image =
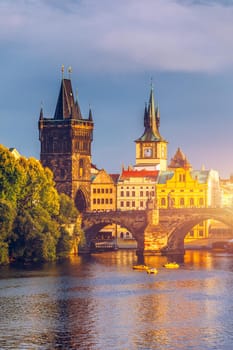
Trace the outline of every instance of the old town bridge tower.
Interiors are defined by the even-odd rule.
[[[42,108],[41,108],[39,120],[39,139],[41,144],[40,159],[43,166],[48,167],[53,171],[57,189],[59,193],[64,193],[74,199],[77,209],[82,212],[89,208],[90,204],[91,157],[91,143],[93,139],[93,130],[94,126],[91,109],[89,109],[89,115],[87,119],[83,118],[77,98],[74,97],[70,78],[66,79],[62,76],[61,86],[53,119],[51,118],[44,118]],[[64,74],[64,66],[61,73]]]

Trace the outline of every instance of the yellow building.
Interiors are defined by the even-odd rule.
[[[93,175],[92,174],[91,185],[91,210],[93,211],[97,211],[116,210],[116,183],[114,177],[113,177],[107,173],[104,169],[101,169],[97,174]]]
[[[96,168],[94,168],[92,173],[91,186],[91,211],[105,211],[116,210],[116,186],[117,180],[119,175],[115,174],[111,175],[107,173],[104,169],[99,170]],[[108,239],[112,239],[117,236],[116,231],[116,225],[108,225],[101,230],[100,230],[96,238],[96,239],[100,239],[104,240]]]
[[[181,151],[179,147],[169,166],[169,170],[161,172],[158,178],[157,189],[157,203],[160,208],[192,208],[215,207],[220,205],[220,198],[219,177],[217,172],[213,170],[208,170],[194,171],[182,151]],[[193,228],[185,238],[204,238],[208,237],[208,230],[209,222],[206,220]]]

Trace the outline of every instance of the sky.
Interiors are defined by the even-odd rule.
[[[61,66],[65,65],[65,77],[69,78],[68,67],[72,67],[71,77],[74,93],[77,91],[79,103],[84,117],[88,116],[89,105],[91,106],[94,120],[94,140],[92,144],[92,161],[99,169],[103,168],[110,173],[120,173],[122,166],[135,165],[135,140],[141,136],[144,130],[143,121],[145,102],[148,102],[151,84],[153,80],[155,100],[159,105],[161,118],[160,133],[168,142],[168,163],[179,146],[195,170],[203,168],[218,170],[221,178],[228,178],[233,171],[233,0],[117,0],[0,0],[0,143],[7,147],[15,147],[23,156],[40,158],[40,144],[38,138],[38,117],[42,105],[45,117],[53,117],[62,77]]]

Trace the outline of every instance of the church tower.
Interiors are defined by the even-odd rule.
[[[83,118],[79,105],[78,100],[74,98],[71,81],[72,80],[64,78],[64,65],[62,68],[62,80],[54,116],[53,118],[44,118],[42,108],[41,108],[38,126],[39,126],[39,139],[41,144],[40,159],[43,166],[48,167],[53,171],[57,189],[59,193],[64,193],[71,197],[74,201],[78,210],[82,212],[86,210],[90,207],[90,192],[91,170],[91,143],[93,139],[93,130],[94,126],[91,109],[89,109],[89,115],[87,119]],[[71,68],[69,68],[69,75],[71,72]]]
[[[134,168],[139,170],[143,169],[150,170],[167,170],[167,140],[163,139],[159,132],[160,122],[160,118],[159,107],[155,105],[153,88],[151,85],[151,88],[148,106],[145,106],[144,117],[144,132],[142,136],[135,141],[136,145],[136,164]]]

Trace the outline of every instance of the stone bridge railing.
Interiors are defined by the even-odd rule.
[[[169,252],[184,253],[184,237],[195,225],[205,220],[212,219],[219,221],[233,228],[233,209],[225,208],[183,208],[181,209],[140,210],[126,211],[117,211],[89,212],[83,213],[82,226],[86,236],[87,243],[91,241],[103,227],[109,224],[118,224],[128,229],[137,241],[139,254],[168,254]]]

